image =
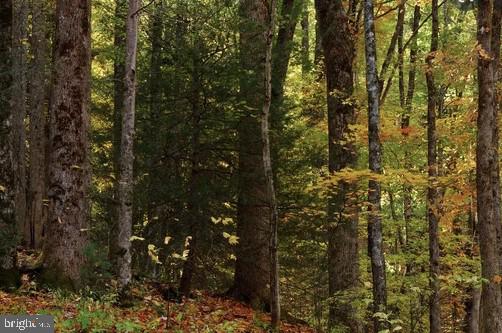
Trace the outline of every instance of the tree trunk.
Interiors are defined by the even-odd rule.
[[[264,76],[264,100],[260,119],[261,127],[262,154],[264,171],[267,190],[267,200],[269,208],[270,230],[269,240],[270,262],[270,278],[269,276],[270,292],[271,326],[273,331],[280,331],[280,306],[279,272],[278,251],[278,213],[274,183],[274,177],[272,165],[269,123],[272,98],[272,48],[273,34],[275,15],[275,1],[271,0],[268,7],[267,28],[265,32],[265,43],[266,48],[265,53]],[[289,56],[284,60],[289,62]]]
[[[164,225],[161,221],[160,216],[161,213],[160,208],[163,197],[166,180],[162,178],[163,174],[162,169],[172,170],[172,168],[161,165],[163,150],[163,144],[161,140],[163,131],[168,130],[162,125],[165,121],[161,118],[163,109],[163,86],[162,61],[163,43],[162,39],[164,26],[163,21],[164,10],[162,0],[153,4],[154,7],[150,16],[150,29],[151,49],[149,75],[149,112],[146,127],[147,135],[144,140],[147,144],[147,148],[145,152],[146,166],[148,174],[146,212],[146,216],[148,220],[148,224],[144,232],[144,236],[148,238],[152,244],[161,244],[165,236],[165,232],[160,232]],[[152,267],[152,273],[155,274],[159,265],[153,261],[149,260],[148,268]]]
[[[155,176],[158,171],[158,164],[161,157],[161,149],[159,149],[159,135],[162,110],[163,101],[162,72],[162,52],[163,10],[162,1],[155,4],[151,27],[151,48],[150,71],[150,78],[149,87],[150,91],[149,102],[150,111],[149,128],[152,137],[150,145],[151,147],[148,163],[150,181],[149,182],[149,209],[149,217],[151,218],[156,205],[158,206],[156,198],[163,185],[160,179]]]
[[[480,317],[480,309],[481,289],[473,287],[470,291],[469,299],[466,303],[466,308],[465,329],[464,327],[466,333],[479,333]]]
[[[125,87],[123,111],[122,116],[121,147],[120,166],[119,185],[118,240],[119,253],[117,262],[118,266],[118,277],[119,287],[122,292],[126,292],[131,279],[131,248],[132,224],[133,202],[133,170],[134,156],[133,149],[134,137],[136,82],[136,66],[137,44],[138,18],[139,0],[129,0],[129,5],[126,20],[126,48],[125,71]]]
[[[281,13],[279,24],[279,28],[276,41],[273,48],[272,87],[272,101],[274,109],[279,109],[283,99],[284,93],[284,86],[292,50],[294,33],[301,13],[303,1],[306,0],[282,0]],[[281,112],[281,116],[272,114],[274,124],[281,122],[284,115]],[[276,114],[278,110],[274,110]]]
[[[400,106],[404,109],[406,101],[405,90],[404,67],[404,20],[406,12],[406,4],[403,0],[399,6],[398,23],[401,18],[402,25],[398,32],[397,48],[398,46],[398,60],[397,58],[398,66],[399,88],[399,94]]]
[[[492,24],[493,28],[491,42],[491,46],[494,59],[493,67],[494,97],[494,105],[495,119],[498,119],[498,111],[501,105],[499,84],[500,74],[500,56],[502,12],[502,0],[494,0],[493,5]],[[495,219],[502,222],[501,217],[500,205],[501,200],[500,195],[500,163],[496,164],[497,169],[493,172],[492,177],[495,189],[495,200],[499,204],[495,206]],[[493,145],[498,157],[499,143],[499,130],[498,126],[494,126],[493,131]],[[498,237],[500,269],[502,273],[502,225],[501,227],[501,233]]]
[[[261,135],[260,119],[263,106],[267,103],[265,93],[266,67],[271,18],[272,1],[252,0],[241,0],[239,12],[240,18],[240,61],[242,73],[240,84],[240,94],[245,106],[242,108],[238,130],[239,138],[239,182],[237,235],[239,239],[235,271],[233,293],[235,297],[240,298],[250,303],[254,306],[263,308],[270,303],[268,285],[270,281],[271,268],[270,263],[270,246],[271,206],[269,201],[267,181],[264,166],[263,155],[264,145]]]
[[[275,165],[280,165],[279,156],[279,150],[281,139],[283,136],[285,121],[287,110],[283,107],[284,95],[284,88],[288,69],[293,48],[293,39],[297,24],[301,15],[303,5],[306,0],[281,0],[281,10],[279,22],[279,27],[276,40],[272,50],[272,74],[271,79],[272,85],[270,119],[270,131],[272,162]]]
[[[11,113],[10,96],[12,85],[12,78],[11,74],[12,68],[11,56],[12,36],[12,2],[9,0],[4,1],[0,1],[0,289],[16,287],[18,275],[16,271],[15,261],[16,233],[17,230],[15,212],[15,199],[14,172],[11,128],[12,118]]]
[[[30,229],[26,219],[27,215],[26,210],[26,136],[25,129],[26,107],[27,67],[27,55],[26,42],[27,36],[28,0],[15,0],[13,4],[12,39],[12,70],[13,74],[12,91],[12,117],[13,153],[15,188],[15,204],[16,218],[19,232],[22,237],[23,243],[30,244],[29,239]]]
[[[50,110],[50,149],[49,172],[49,207],[46,240],[44,244],[45,264],[44,276],[47,281],[65,287],[80,287],[80,271],[85,260],[83,252],[87,239],[87,231],[89,211],[88,192],[90,177],[88,155],[88,136],[89,118],[88,114],[90,83],[90,0],[57,0],[56,5],[56,28],[54,62],[53,93]]]
[[[118,270],[117,261],[120,251],[118,247],[118,219],[119,203],[118,199],[119,195],[120,155],[121,143],[122,121],[123,102],[125,91],[125,34],[126,26],[127,4],[126,0],[115,0],[114,48],[113,69],[114,95],[112,137],[112,160],[114,180],[114,185],[111,204],[109,236],[109,252],[108,256],[113,266]]]
[[[180,290],[181,294],[187,297],[190,293],[192,283],[192,279],[196,269],[196,263],[199,253],[199,249],[200,237],[203,233],[203,228],[207,218],[203,212],[202,203],[205,199],[202,193],[201,156],[201,95],[200,97],[202,87],[200,82],[201,60],[198,51],[202,42],[198,39],[193,47],[194,55],[192,61],[192,84],[191,101],[192,113],[191,117],[192,123],[192,133],[191,144],[192,148],[191,165],[191,173],[189,182],[188,215],[188,222],[191,238],[188,245],[189,254],[187,259],[184,264],[180,285]]]
[[[374,22],[374,15],[373,0],[364,0],[364,6],[366,69],[366,84],[368,95],[368,127],[369,149],[369,168],[373,174],[380,174],[382,171],[381,158],[381,146],[379,134],[379,83],[376,64],[376,42]],[[381,216],[381,187],[379,182],[372,178],[369,182],[368,198],[369,204],[368,229],[368,251],[370,258],[372,270],[373,284],[373,299],[374,313],[378,312],[387,313],[387,295],[386,286],[385,263],[383,247],[382,225]],[[387,322],[381,322],[376,316],[374,322],[374,331],[377,332],[387,327]]]
[[[30,158],[29,173],[30,177],[28,199],[28,219],[27,223],[29,227],[28,240],[31,248],[40,249],[43,244],[43,232],[47,216],[44,201],[46,197],[46,145],[47,93],[48,71],[47,60],[49,56],[49,42],[47,34],[47,2],[39,0],[32,0],[31,4],[32,20],[33,20],[32,29],[31,45],[33,57],[30,74],[30,100],[29,145],[30,149],[29,154]]]
[[[492,40],[493,34],[500,30],[493,26],[492,10],[493,0],[479,0],[478,5],[477,29],[478,33],[478,86],[479,94],[478,103],[476,164],[477,206],[482,277],[487,281],[482,285],[480,329],[480,333],[502,333],[502,291],[497,280],[502,273],[501,268],[500,248],[502,234],[499,208],[500,204],[499,189],[500,184],[498,146],[498,105],[495,92],[496,65],[499,61],[495,57],[500,53],[492,48]],[[496,8],[500,9],[500,0],[496,0]]]
[[[407,93],[405,100],[404,111],[401,120],[401,128],[403,135],[409,135],[410,120],[411,114],[413,111],[413,100],[415,92],[416,66],[417,54],[418,50],[417,45],[417,36],[415,33],[419,28],[421,13],[420,5],[415,5],[413,19],[412,35],[410,51],[408,79]],[[404,185],[403,202],[403,215],[405,223],[406,247],[407,249],[411,221],[413,214],[412,195],[412,187],[408,185]],[[407,148],[405,151],[405,166],[407,170],[411,169],[410,153]]]
[[[355,167],[357,159],[357,151],[355,146],[353,134],[349,127],[356,122],[356,106],[352,96],[354,91],[353,76],[353,65],[356,56],[355,37],[349,15],[343,7],[342,1],[336,0],[316,0],[316,8],[324,55],[324,65],[327,88],[329,150],[329,172],[333,174],[345,168]],[[354,199],[354,194],[357,189],[357,184],[353,182],[340,181],[334,188],[328,190],[333,193],[328,203],[328,256],[329,294],[332,299],[329,312],[329,323],[330,329],[337,329],[348,330],[353,333],[362,332],[362,326],[357,317],[356,308],[351,304],[359,283],[358,246],[358,212],[357,203]]]
[[[301,15],[302,40],[301,45],[301,53],[302,73],[304,74],[309,73],[311,69],[310,50],[310,26],[309,19],[308,2],[304,0],[303,3],[303,7]]]
[[[384,80],[396,50],[396,46],[399,40],[402,36],[404,28],[405,8],[405,0],[402,0],[398,8],[398,12],[396,26],[392,37],[387,50],[386,56],[382,64],[379,76],[380,82],[380,94],[384,93]]]
[[[429,182],[427,194],[427,213],[429,236],[429,284],[431,294],[429,298],[429,324],[431,333],[441,333],[440,287],[440,283],[439,279],[440,271],[439,227],[439,198],[437,184],[438,169],[437,150],[436,112],[438,101],[438,94],[433,73],[433,61],[438,50],[439,34],[438,0],[432,0],[432,22],[431,43],[430,52],[427,56],[426,61],[426,78],[428,95],[427,112],[428,172],[429,178]]]

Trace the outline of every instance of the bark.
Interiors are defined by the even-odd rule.
[[[399,10],[398,19],[402,16],[402,25],[399,30],[398,33],[397,45],[398,49],[398,57],[397,61],[398,63],[399,89],[400,105],[403,109],[406,102],[405,92],[404,71],[404,50],[403,46],[404,46],[403,42],[404,38],[404,20],[406,9],[404,0],[399,6]]]
[[[353,74],[353,65],[356,57],[355,36],[349,15],[344,8],[341,1],[325,0],[316,0],[316,8],[324,55],[324,65],[327,88],[329,150],[329,172],[333,174],[345,168],[356,166],[357,154],[352,131],[348,127],[356,122],[356,109],[352,95],[354,91]],[[359,273],[358,256],[358,212],[357,203],[354,199],[354,193],[357,188],[357,183],[341,181],[335,187],[328,190],[333,194],[328,203],[328,255],[329,295],[334,300],[330,303],[329,324],[331,329],[341,329],[353,332],[362,332],[362,326],[357,317],[356,309],[351,303],[355,290],[358,286]]]
[[[481,290],[478,288],[473,288],[470,291],[469,299],[466,303],[466,313],[465,326],[464,328],[466,333],[479,333],[480,308]]]
[[[381,157],[381,146],[379,134],[379,83],[376,64],[376,42],[374,22],[374,9],[372,0],[365,0],[364,4],[365,40],[366,62],[366,84],[368,95],[368,127],[369,149],[369,168],[372,173],[379,174],[382,172]],[[387,298],[385,268],[385,261],[383,249],[383,243],[381,213],[381,188],[380,183],[373,178],[369,183],[368,197],[369,205],[368,228],[368,251],[370,258],[372,270],[373,286],[373,302],[374,312],[387,312]],[[374,320],[374,331],[378,332],[382,329],[386,328],[387,324],[376,318]]]
[[[295,30],[300,17],[305,0],[281,0],[281,10],[279,22],[279,27],[276,40],[273,46],[272,55],[272,73],[271,80],[272,84],[270,120],[272,156],[272,162],[275,166],[280,164],[279,157],[279,144],[283,134],[284,127],[287,110],[283,107],[284,95],[284,88],[288,69],[293,48],[293,39]]]
[[[269,304],[269,287],[271,270],[270,259],[270,219],[272,215],[264,166],[263,156],[264,144],[261,137],[260,116],[265,103],[266,58],[268,50],[269,26],[271,22],[271,2],[258,0],[241,0],[239,10],[240,20],[240,61],[242,73],[240,83],[240,94],[244,105],[242,109],[238,128],[239,142],[239,184],[237,234],[239,238],[235,271],[233,293],[235,297],[240,298],[250,303],[254,306],[262,308]]]
[[[190,293],[192,284],[192,279],[196,269],[196,262],[199,255],[199,245],[204,225],[207,219],[203,211],[203,207],[202,203],[205,199],[202,193],[203,179],[201,172],[201,109],[201,91],[202,89],[200,80],[201,62],[200,56],[198,50],[201,45],[201,41],[197,41],[193,47],[194,56],[193,56],[191,104],[192,112],[191,118],[192,124],[192,130],[191,147],[192,151],[191,158],[191,173],[189,183],[188,214],[188,223],[191,237],[188,248],[189,254],[187,259],[184,264],[180,284],[180,291],[182,295],[188,297]]]
[[[15,207],[17,224],[25,244],[29,244],[29,225],[26,221],[26,137],[25,131],[27,76],[27,55],[26,42],[27,36],[28,0],[15,0],[13,4],[12,39],[12,70],[13,74],[12,91],[12,117],[13,153],[15,188]]]
[[[47,214],[44,202],[47,193],[46,168],[46,130],[48,102],[47,93],[48,72],[47,60],[49,56],[49,41],[47,37],[47,3],[44,1],[32,0],[31,5],[32,18],[33,22],[32,27],[31,45],[33,56],[30,72],[30,93],[29,100],[30,104],[29,123],[29,150],[30,162],[29,169],[28,218],[27,223],[29,227],[28,238],[30,248],[40,249],[43,244],[43,230],[46,223]]]
[[[47,281],[65,287],[80,287],[80,271],[85,261],[83,250],[86,245],[89,207],[88,198],[88,188],[90,178],[88,156],[88,134],[89,120],[88,113],[90,86],[90,0],[57,0],[56,5],[56,27],[54,61],[53,92],[50,109],[50,145],[49,168],[49,187],[48,191],[49,205],[46,240],[44,244],[45,266],[44,274]]]
[[[16,233],[17,229],[15,215],[15,199],[14,172],[11,131],[11,122],[12,124],[10,97],[12,82],[11,70],[12,70],[11,52],[12,38],[12,1],[0,1],[0,288],[15,287],[17,278],[15,266],[15,257]]]
[[[315,34],[315,38],[314,59],[314,66],[319,66],[321,62],[323,50],[322,51],[322,46],[321,33],[319,27],[319,18],[316,10],[316,17]]]
[[[129,0],[128,12],[126,19],[126,48],[125,71],[125,84],[124,101],[122,117],[121,146],[119,184],[118,241],[119,254],[117,262],[118,266],[118,280],[121,291],[126,292],[131,279],[131,247],[133,204],[133,170],[134,154],[133,149],[135,126],[136,69],[138,18],[139,0]]]
[[[304,74],[308,73],[311,69],[310,50],[310,34],[308,4],[306,1],[303,1],[303,8],[301,16],[302,39],[301,44],[301,53],[302,73]]]
[[[477,29],[478,33],[478,103],[476,165],[477,207],[482,277],[487,281],[482,285],[480,328],[480,333],[502,333],[502,290],[496,280],[501,274],[501,260],[499,250],[501,241],[500,200],[500,184],[498,146],[498,103],[496,103],[495,81],[497,69],[495,67],[498,61],[499,50],[493,50],[492,37],[498,33],[499,29],[493,27],[493,1],[487,0],[480,0],[478,4]],[[500,0],[496,0],[495,8],[500,9]]]
[[[274,176],[272,166],[270,131],[269,121],[273,96],[272,71],[272,45],[275,14],[275,1],[271,0],[269,4],[267,26],[265,33],[265,48],[264,81],[264,100],[260,118],[261,130],[262,152],[263,166],[267,190],[267,200],[269,208],[270,230],[269,241],[270,263],[270,275],[269,277],[270,293],[271,327],[273,331],[279,331],[281,314],[280,301],[279,276],[278,245],[278,213],[274,182]]]
[[[430,333],[441,333],[440,302],[440,280],[439,282],[440,268],[439,229],[439,191],[437,187],[438,167],[438,162],[436,122],[436,116],[438,105],[438,93],[433,74],[433,60],[438,49],[439,35],[438,0],[432,0],[432,22],[431,43],[430,52],[427,56],[426,61],[426,78],[428,95],[427,112],[428,172],[429,178],[429,182],[427,194],[427,212],[429,236],[429,285],[431,294],[429,298],[429,317]]]
[[[496,113],[493,118],[498,119],[498,111],[500,107],[500,90],[499,86],[500,70],[500,54],[501,38],[502,4],[502,0],[494,0],[493,5],[492,23],[493,29],[492,33],[491,44],[494,60],[493,66],[494,70],[493,72],[494,92],[494,112]],[[494,185],[496,202],[501,203],[500,192],[500,163],[495,164],[497,168],[492,175]],[[493,146],[496,150],[496,154],[498,157],[499,143],[499,129],[496,125],[493,129]],[[495,206],[495,219],[501,221],[501,217],[500,204]],[[499,253],[500,269],[502,273],[502,243],[499,241]],[[499,237],[499,240],[502,239],[502,233]],[[501,234],[502,232],[502,225],[501,227]]]
[[[114,185],[111,209],[111,218],[109,234],[109,258],[115,268],[118,268],[117,264],[117,260],[120,250],[118,247],[118,221],[119,201],[118,201],[120,165],[120,155],[122,124],[122,118],[123,102],[125,91],[125,36],[126,26],[127,4],[126,0],[115,0],[114,49],[115,49],[114,56],[113,72],[114,92],[112,139],[113,144],[112,155],[112,160],[114,180]]]
[[[291,52],[293,49],[293,38],[295,31],[302,9],[303,0],[282,0],[281,13],[279,24],[279,30],[277,33],[277,39],[273,49],[272,70],[273,70],[272,83],[272,102],[274,105],[274,109],[278,109],[282,103],[284,96],[284,86],[291,56]],[[282,119],[284,115],[281,112],[281,117],[273,115],[275,123],[279,123]]]
[[[413,100],[415,92],[416,69],[417,51],[418,53],[417,40],[417,35],[414,34],[411,41],[409,61],[409,66],[407,91],[405,99],[404,111],[401,120],[401,129],[404,136],[408,135],[410,126],[410,118],[413,111]],[[403,214],[405,225],[405,247],[409,251],[408,242],[410,238],[410,226],[413,215],[412,192],[412,187],[408,185],[405,185],[403,195]],[[421,10],[419,5],[415,5],[414,10],[412,31],[417,31],[420,23]],[[411,159],[410,152],[405,147],[405,166],[407,170],[411,170]],[[407,263],[407,274],[411,271],[410,263]]]
[[[398,8],[398,12],[396,26],[387,51],[386,56],[382,64],[379,76],[380,80],[380,93],[383,93],[384,89],[384,83],[385,77],[390,65],[392,60],[399,40],[402,36],[404,27],[405,9],[405,0],[402,0]],[[402,52],[402,45],[400,49]]]
[[[159,162],[161,149],[159,149],[159,136],[162,108],[163,99],[162,86],[162,52],[163,10],[162,1],[155,4],[152,20],[151,33],[151,57],[150,61],[149,104],[150,110],[149,129],[151,132],[151,149],[148,164],[150,178],[149,189],[149,219],[154,214],[153,210],[156,205],[156,196],[161,189],[161,181],[155,176],[158,168],[157,163]]]
[[[146,159],[146,166],[148,174],[146,213],[149,223],[144,231],[144,235],[149,238],[152,244],[161,244],[166,234],[159,229],[164,228],[164,223],[161,223],[159,218],[161,214],[159,202],[162,198],[165,179],[162,179],[162,167],[161,162],[163,150],[163,144],[161,143],[162,133],[165,129],[162,125],[163,86],[162,62],[162,35],[164,26],[163,21],[163,12],[164,10],[162,1],[159,1],[154,4],[153,12],[150,18],[151,23],[150,32],[151,46],[149,88],[149,112],[146,126],[147,136],[144,140],[147,142]],[[148,266],[153,268],[154,275],[159,265],[150,260]],[[168,171],[173,169],[167,167]]]
[[[415,90],[416,66],[417,55],[418,51],[417,42],[417,34],[414,32],[410,40],[411,45],[410,48],[410,54],[409,58],[410,68],[408,74],[408,86],[406,98],[405,103],[405,114],[403,117],[403,126],[409,126],[409,120],[413,107],[413,101]],[[414,9],[413,22],[413,26],[412,28],[413,32],[418,31],[421,17],[421,9],[419,5],[415,5]]]

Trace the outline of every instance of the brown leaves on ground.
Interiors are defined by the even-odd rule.
[[[58,292],[40,292],[34,291],[10,294],[0,291],[0,314],[50,314],[56,317],[56,332],[162,332],[185,333],[254,333],[267,332],[271,318],[268,315],[255,311],[246,305],[231,299],[215,297],[205,293],[196,292],[194,299],[185,300],[180,304],[165,301],[155,290],[136,288],[132,290],[138,300],[133,307],[124,309],[113,305],[112,301],[100,300],[74,295],[65,295]],[[314,333],[313,329],[308,327],[283,323],[280,332],[293,333]]]

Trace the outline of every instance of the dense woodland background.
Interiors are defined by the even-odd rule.
[[[305,321],[319,332],[431,332],[502,333],[502,237],[500,185],[498,78],[502,0],[233,0],[0,0],[0,287],[13,292],[27,273],[39,289],[47,286],[87,292],[98,298],[113,294],[123,307],[133,301],[131,286],[151,283],[168,290],[168,297],[191,297],[195,289],[235,298],[271,314],[271,328],[278,328],[279,319]]]

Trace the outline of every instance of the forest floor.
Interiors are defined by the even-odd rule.
[[[141,287],[134,287],[133,292],[136,300],[131,307],[124,308],[114,305],[113,295],[102,295],[98,297],[83,296],[59,291],[40,291],[20,288],[16,293],[7,293],[0,291],[0,314],[49,314],[55,316],[56,326],[56,332],[154,332],[192,333],[232,333],[247,332],[252,333],[267,332],[270,320],[268,315],[255,311],[243,304],[230,299],[215,297],[203,292],[195,292],[193,298],[179,302],[169,302],[163,299],[162,295],[151,288]],[[313,329],[308,327],[283,323],[280,332],[299,333],[314,333]]]

